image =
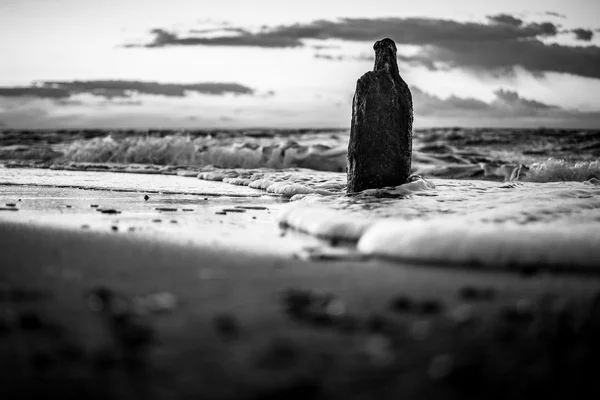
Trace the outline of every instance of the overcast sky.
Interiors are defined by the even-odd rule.
[[[414,93],[415,127],[444,126],[557,127],[600,128],[600,0],[514,0],[492,1],[464,0],[395,1],[387,0],[254,0],[0,0],[0,126],[20,128],[125,128],[350,127],[351,102],[357,78],[373,67],[373,42],[388,36],[397,42],[401,75]]]

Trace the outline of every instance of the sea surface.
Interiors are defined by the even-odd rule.
[[[349,195],[345,191],[347,130],[329,130],[163,131],[26,131],[4,130],[0,135],[0,158],[4,166],[0,171],[0,187],[29,186],[185,195],[215,195],[246,198],[270,196],[278,200],[277,223],[282,227],[328,240],[334,248],[339,242],[350,243],[359,254],[414,261],[455,263],[483,267],[543,267],[594,270],[600,268],[600,131],[587,130],[519,129],[471,129],[451,128],[414,131],[412,170],[413,176],[407,184]]]

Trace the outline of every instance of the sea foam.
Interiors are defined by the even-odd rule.
[[[371,225],[360,238],[357,249],[362,253],[396,259],[429,262],[458,264],[465,266],[473,265],[491,268],[505,268],[530,266],[543,267],[563,267],[598,268],[600,264],[600,231],[598,224],[585,224],[573,226],[549,225],[531,226],[480,224],[453,218],[425,221],[385,220]]]

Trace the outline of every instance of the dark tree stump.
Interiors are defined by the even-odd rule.
[[[411,93],[407,85],[400,76],[397,63],[395,42],[387,38],[374,43],[375,57],[374,70],[366,73],[358,80],[353,102],[352,122],[348,153],[348,193],[356,192],[368,189],[399,185],[405,183],[411,170],[413,107]]]

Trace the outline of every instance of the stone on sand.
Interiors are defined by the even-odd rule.
[[[353,102],[351,131],[348,152],[348,182],[347,191],[351,193],[369,189],[396,186],[405,183],[411,171],[413,108],[411,93],[407,85],[400,76],[397,63],[395,42],[387,38],[374,43],[375,63],[374,70],[366,73],[358,80]]]

